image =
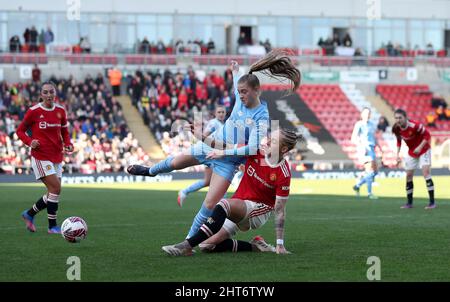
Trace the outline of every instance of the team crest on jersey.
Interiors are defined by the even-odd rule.
[[[250,118],[246,118],[245,122],[247,123],[245,124],[251,125],[253,122],[254,121]]]
[[[46,168],[49,172],[50,171],[52,167],[50,166],[52,165],[47,165]]]
[[[276,179],[276,174],[274,173],[273,172],[270,176],[270,180],[273,181],[277,180]]]
[[[210,216],[207,220],[207,221],[209,224],[213,224],[214,223],[214,219],[211,217]]]
[[[60,112],[56,112],[58,113],[56,114],[58,119],[61,119],[62,117]]]

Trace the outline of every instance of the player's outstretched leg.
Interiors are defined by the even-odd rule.
[[[182,207],[185,200],[189,194],[197,191],[205,187],[206,185],[204,180],[203,179],[196,182],[188,187],[184,189],[179,191],[178,198],[178,204],[181,208]]]

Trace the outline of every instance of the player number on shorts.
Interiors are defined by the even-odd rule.
[[[367,278],[369,281],[380,280],[381,280],[381,262],[379,257],[375,256],[372,256],[368,257],[366,264],[370,266],[367,271]]]
[[[81,280],[81,262],[79,257],[75,256],[71,256],[67,258],[66,264],[69,265],[70,265],[67,271],[66,275],[68,280],[70,281]]]

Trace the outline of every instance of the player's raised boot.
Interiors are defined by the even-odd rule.
[[[61,234],[61,228],[59,226],[55,226],[48,229],[48,234]]]
[[[353,185],[353,190],[355,191],[356,195],[356,196],[360,196],[360,188],[355,185],[354,187]]]
[[[434,203],[430,203],[429,205],[425,207],[426,210],[433,209],[437,208],[436,207],[436,204]]]
[[[30,232],[36,232],[36,228],[34,224],[34,217],[30,216],[27,212],[27,210],[24,210],[21,215],[24,221],[25,221],[26,227]]]
[[[408,203],[406,204],[402,206],[401,205],[401,209],[409,209],[413,208],[413,205]]]
[[[179,191],[177,201],[179,206],[182,207],[184,202],[187,197],[187,193],[186,195],[183,191]]]
[[[148,176],[152,177],[157,176],[149,173],[149,167],[141,165],[131,165],[127,167],[127,172],[132,175]]]
[[[378,198],[378,197],[372,194],[370,194],[369,193],[368,198],[372,200],[377,200]]]
[[[257,250],[261,252],[274,252],[275,254],[276,250],[275,247],[265,242],[264,238],[260,236],[256,236],[249,242],[253,245],[252,246],[256,247]]]
[[[167,246],[163,246],[162,249],[165,252],[170,255],[175,256],[190,256],[194,253],[193,252],[192,248],[185,248],[177,247],[177,245],[169,245]]]

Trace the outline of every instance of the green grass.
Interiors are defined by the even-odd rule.
[[[0,184],[0,281],[66,281],[67,259],[70,255],[81,257],[81,281],[366,281],[367,261],[368,256],[378,256],[381,260],[381,281],[450,281],[450,248],[450,177],[434,177],[438,208],[427,212],[423,208],[427,203],[426,192],[422,177],[415,180],[415,208],[410,210],[398,209],[404,202],[404,181],[399,179],[381,179],[374,192],[382,198],[376,201],[354,197],[351,190],[352,180],[307,181],[295,180],[292,185],[293,194],[288,202],[285,242],[292,255],[283,255],[250,253],[234,254],[197,254],[192,257],[171,258],[161,251],[161,246],[182,241],[205,193],[201,192],[191,195],[181,210],[176,203],[176,191],[191,181],[182,181],[169,184],[91,185],[64,187],[60,204],[59,221],[68,216],[81,216],[87,221],[89,228],[88,238],[80,244],[70,244],[57,235],[47,235],[46,230],[46,216],[42,213],[36,217],[38,232],[33,234],[26,231],[19,212],[28,207],[44,192],[42,184]],[[273,217],[262,229],[240,234],[239,239],[250,239],[260,233],[269,241],[275,241]]]

